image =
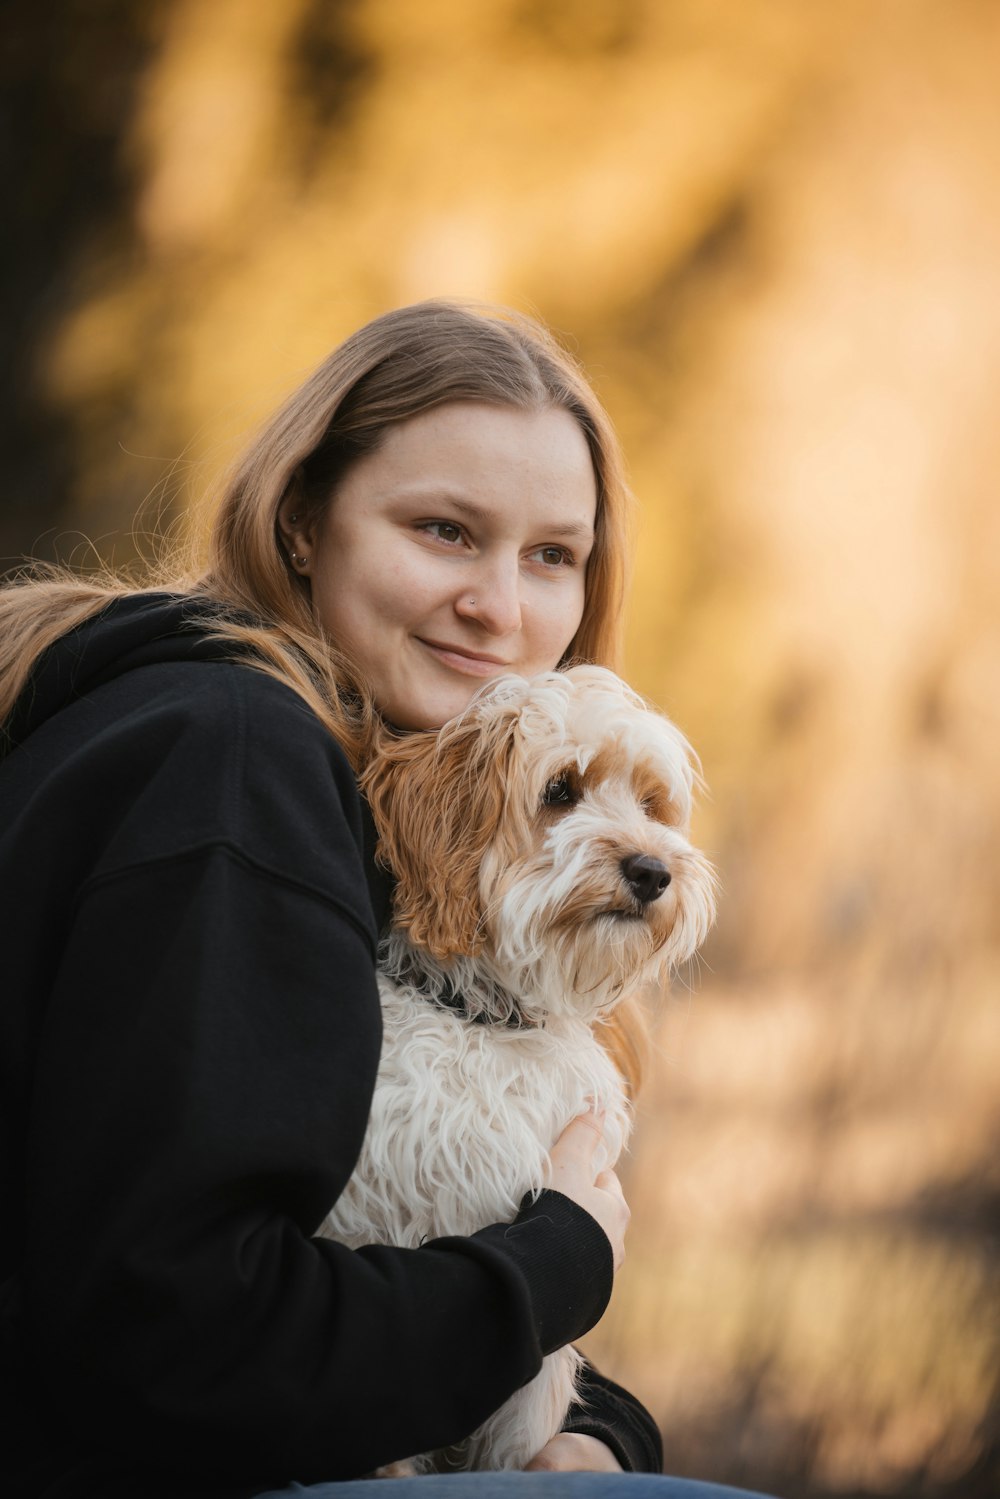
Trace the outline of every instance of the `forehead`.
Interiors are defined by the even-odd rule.
[[[446,502],[464,508],[471,519],[478,517],[494,524],[530,513],[531,519],[593,539],[598,489],[589,447],[582,429],[568,411],[552,406],[531,410],[473,402],[451,402],[389,427],[380,445],[351,466],[337,490],[362,506],[377,507],[399,503]]]
[[[678,789],[687,779],[687,761],[675,736],[660,731],[656,720],[652,719],[642,725],[644,732],[617,731],[611,726],[599,736],[591,736],[576,746],[569,744],[567,762],[575,765],[585,784],[594,788],[605,783],[614,782],[648,789],[655,783]]]
[[[537,756],[540,776],[549,777],[557,769],[573,766],[590,785],[609,780],[659,779],[673,786],[691,785],[690,751],[682,735],[668,719],[642,705],[623,688],[590,684],[565,690],[557,676],[532,690],[522,712],[522,722],[531,753]]]

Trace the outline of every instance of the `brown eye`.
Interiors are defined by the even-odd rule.
[[[423,529],[440,540],[450,545],[454,545],[462,540],[462,530],[458,524],[446,521],[430,521],[423,524]]]
[[[542,805],[550,807],[574,806],[579,799],[577,787],[573,784],[568,771],[554,778],[546,785],[542,798]]]

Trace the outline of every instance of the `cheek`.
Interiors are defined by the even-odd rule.
[[[584,611],[584,588],[582,580],[578,587],[566,588],[561,597],[539,612],[534,651],[539,661],[539,669],[552,669],[563,656],[578,630]]]
[[[332,639],[357,647],[364,640],[377,646],[377,638],[403,621],[413,606],[414,592],[411,582],[391,558],[370,556],[358,549],[340,551],[331,545],[318,559],[313,585],[314,605]]]
[[[348,592],[352,592],[370,619],[381,619],[393,625],[409,625],[419,623],[426,613],[440,603],[443,593],[443,586],[432,561],[421,556],[416,549],[387,546],[367,557],[363,568],[359,567],[353,582],[348,581]]]

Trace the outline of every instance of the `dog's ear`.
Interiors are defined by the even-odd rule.
[[[483,914],[479,892],[480,865],[489,846],[498,840],[505,800],[510,794],[509,774],[516,731],[516,713],[494,710],[487,714],[471,713],[437,731],[382,738],[361,780],[361,788],[369,803],[379,836],[378,857],[397,878],[393,907],[393,923],[406,932],[409,940],[441,960],[459,954],[476,955],[483,947]]]

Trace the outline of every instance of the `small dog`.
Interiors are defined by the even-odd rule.
[[[524,1197],[545,1187],[549,1149],[570,1120],[595,1105],[605,1111],[606,1164],[613,1165],[627,1141],[631,1121],[624,1081],[594,1032],[623,996],[664,975],[698,948],[714,917],[714,872],[687,838],[695,771],[690,747],[677,729],[604,668],[581,666],[532,678],[505,677],[492,684],[440,732],[388,738],[363,781],[380,836],[380,856],[397,877],[393,922],[379,967],[384,1027],[383,1051],[367,1134],[355,1174],[320,1231],[353,1247],[377,1241],[415,1247],[428,1238],[464,1234],[514,1218]],[[522,1468],[560,1429],[572,1400],[580,1356],[569,1346],[546,1358],[541,1372],[455,1450],[413,1458],[411,1470]]]

